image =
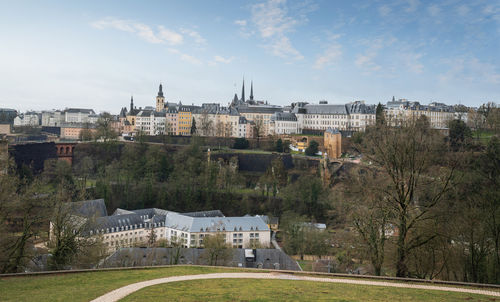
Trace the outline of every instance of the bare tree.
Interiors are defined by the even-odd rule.
[[[225,262],[231,259],[233,251],[230,247],[226,242],[226,233],[217,232],[217,233],[204,236],[203,243],[204,251],[202,257],[206,258],[209,264],[216,266],[220,261]]]
[[[253,134],[254,136],[257,140],[257,147],[260,147],[260,139],[263,135],[264,129],[264,123],[262,117],[259,117],[254,120],[253,130]]]
[[[116,139],[117,135],[117,134],[112,128],[112,124],[113,118],[111,114],[107,112],[103,112],[97,121],[97,125],[95,138],[97,139],[101,139],[105,142]]]
[[[211,136],[213,131],[213,122],[209,115],[207,111],[205,109],[201,115],[200,123],[201,121],[200,129],[203,136]]]
[[[52,196],[52,204],[53,214],[50,223],[50,233],[49,250],[52,255],[50,265],[52,269],[63,269],[69,266],[84,267],[92,267],[96,265],[101,258],[105,256],[105,249],[101,236],[96,233],[97,229],[93,217],[83,217],[74,214],[72,209],[70,193],[63,189],[61,185],[56,196]]]
[[[443,166],[447,159],[442,137],[436,132],[430,129],[425,118],[409,122],[401,127],[394,128],[383,125],[371,130],[366,136],[366,144],[364,149],[366,157],[384,171],[383,177],[387,178],[388,184],[379,189],[386,203],[385,207],[394,213],[393,223],[398,227],[396,275],[400,277],[408,276],[407,258],[410,252],[414,249],[424,245],[435,237],[435,234],[430,234],[420,231],[420,224],[430,217],[431,211],[449,189],[455,167],[454,163]]]

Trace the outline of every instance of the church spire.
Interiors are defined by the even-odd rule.
[[[251,101],[253,101],[253,79],[251,82],[250,100]]]
[[[162,85],[160,82],[158,96],[161,97],[163,97]]]
[[[244,79],[243,77],[242,92],[242,96],[241,101],[244,102],[245,102],[245,90]]]
[[[133,95],[131,95],[130,108],[130,110],[131,112],[134,108],[133,99]]]

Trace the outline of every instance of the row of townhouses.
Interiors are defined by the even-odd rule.
[[[183,247],[190,248],[203,247],[203,238],[216,234],[221,234],[225,237],[226,243],[234,248],[269,247],[271,240],[271,235],[268,217],[264,216],[225,217],[221,211],[217,210],[185,213],[181,213],[155,208],[132,210],[116,209],[112,215],[107,215],[106,207],[103,199],[70,203],[71,207],[69,211],[75,220],[84,219],[88,222],[84,234],[88,236],[100,237],[109,250],[113,251],[122,247],[146,246],[153,235],[156,240],[165,240],[169,242],[178,244]],[[53,225],[51,223],[51,234]]]
[[[194,133],[206,136],[244,137],[265,136],[279,134],[299,134],[306,130],[325,130],[331,128],[348,131],[364,131],[367,126],[375,123],[375,106],[365,104],[363,100],[341,105],[329,105],[325,100],[319,104],[295,103],[286,107],[271,105],[266,102],[254,100],[252,82],[249,100],[245,98],[245,88],[243,82],[241,99],[236,95],[228,106],[222,106],[217,103],[209,103],[198,106],[165,102],[163,88],[161,84],[156,99],[156,107],[135,108],[131,98],[130,108],[122,107],[120,114],[120,120],[123,125],[124,132],[141,132],[151,135],[169,134],[174,135],[190,135]]]
[[[14,119],[13,124],[15,126],[44,126],[55,127],[74,123],[83,124],[87,123],[91,124],[95,124],[99,117],[92,109],[68,108],[63,111],[57,110],[37,112],[29,111],[19,115]]]
[[[345,104],[330,104],[326,101],[320,101],[318,105],[304,102],[296,102],[284,107],[269,104],[265,101],[254,100],[253,84],[252,82],[249,99],[245,97],[245,82],[243,81],[241,97],[235,94],[233,100],[226,106],[216,103],[206,103],[198,106],[179,103],[166,102],[162,85],[160,84],[155,105],[137,108],[132,97],[129,108],[123,106],[119,115],[114,117],[112,124],[114,130],[124,135],[134,135],[139,132],[149,135],[176,135],[187,136],[195,134],[205,136],[236,137],[248,138],[287,134],[322,133],[328,129],[333,129],[343,132],[365,131],[366,127],[376,123],[376,106],[367,104],[363,101],[356,101]],[[61,138],[78,140],[80,131],[90,128],[93,132],[99,116],[91,109],[68,108],[63,111],[26,112],[17,116],[14,120],[14,126],[38,126],[61,127]],[[448,122],[453,119],[461,119],[467,122],[467,112],[456,112],[454,107],[435,102],[425,105],[403,99],[396,100],[394,98],[384,106],[385,117],[393,124],[403,121],[417,118],[423,115],[428,117],[431,127],[439,129],[447,128]]]
[[[448,121],[455,119],[460,119],[467,123],[468,112],[456,112],[453,106],[450,106],[443,103],[432,102],[428,105],[422,105],[418,102],[411,102],[405,99],[395,100],[393,96],[393,100],[388,102],[385,108],[385,114],[391,124],[395,125],[399,122],[414,119],[423,116],[427,117],[431,126],[432,127],[438,129],[444,129],[448,128]]]

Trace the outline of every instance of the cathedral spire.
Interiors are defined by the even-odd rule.
[[[253,79],[251,82],[250,100],[251,101],[253,101]]]
[[[163,97],[162,85],[160,82],[158,96],[161,97]]]
[[[241,101],[244,102],[245,102],[245,90],[244,79],[243,77],[242,92],[242,96]]]

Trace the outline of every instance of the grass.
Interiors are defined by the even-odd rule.
[[[142,289],[128,296],[120,301],[234,301],[444,301],[495,301],[490,297],[479,295],[416,289],[390,288],[385,287],[341,284],[324,283],[320,282],[283,280],[235,279],[221,279],[217,280],[202,280],[179,282],[157,285]]]
[[[0,279],[0,301],[76,301],[89,301],[112,290],[129,284],[146,280],[179,275],[201,274],[219,272],[231,272],[232,270],[221,268],[179,266],[174,267],[160,268],[152,268],[136,270],[130,270],[95,272],[25,277],[6,278]]]
[[[313,271],[312,266],[313,261],[303,260],[297,260],[297,261],[299,265],[303,271]]]
[[[487,144],[489,141],[495,134],[493,131],[489,131],[486,130],[482,131],[473,131],[472,136],[475,139],[479,139],[480,142],[484,144]]]
[[[458,301],[462,300],[487,301],[495,301],[492,297],[477,295],[413,289],[389,288],[374,286],[351,285],[288,280],[226,279],[220,280],[204,280],[180,282],[149,287],[127,297],[124,301],[199,301],[203,300],[226,301],[242,300],[247,301],[312,301],[316,300],[343,301]],[[192,266],[174,266],[174,267],[108,271],[24,277],[0,278],[0,301],[89,301],[114,289],[133,283],[158,278],[181,275],[202,274],[220,272],[243,272],[249,270],[234,268],[200,267]]]

